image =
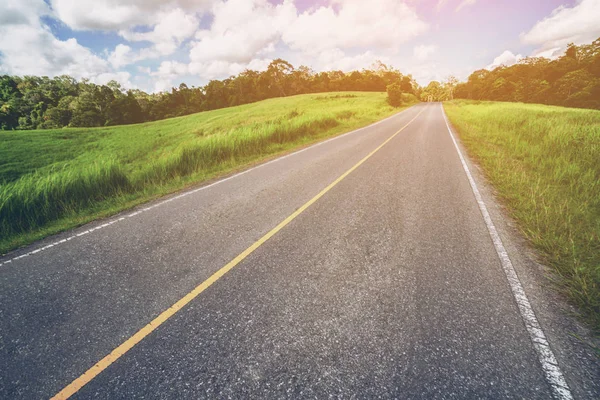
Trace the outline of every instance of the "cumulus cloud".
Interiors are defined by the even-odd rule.
[[[280,4],[273,4],[266,0],[230,0],[216,2],[211,10],[213,21],[209,28],[198,31],[195,36],[195,40],[191,42],[189,73],[208,79],[222,78],[237,74],[248,68],[258,70],[264,70],[272,60],[268,56],[279,42],[283,31],[297,16],[296,8],[291,0],[285,0]]]
[[[51,11],[47,4],[40,0],[4,0],[0,5],[0,27],[23,25],[34,25],[38,23],[39,16],[47,15],[51,14]]]
[[[154,85],[154,92],[159,92],[171,89],[174,85],[175,79],[188,75],[197,75],[206,79],[220,79],[239,74],[247,69],[262,71],[266,70],[272,60],[259,58],[243,63],[231,62],[218,60],[203,62],[199,62],[183,63],[175,61],[163,61],[155,71],[150,71],[142,68],[141,72],[144,72],[155,78]]]
[[[435,45],[419,45],[414,47],[413,53],[415,58],[419,61],[424,61],[428,59],[437,51],[438,47]]]
[[[524,58],[521,54],[515,55],[511,51],[507,50],[502,53],[502,54],[495,58],[491,64],[486,67],[487,70],[492,70],[500,66],[511,66],[518,63]]]
[[[131,0],[127,1],[119,0],[51,0],[50,3],[58,18],[74,30],[126,30],[136,26],[154,26],[160,22],[162,14],[174,9],[181,9],[187,12],[193,13],[205,11],[215,1],[211,0]]]
[[[92,76],[107,71],[107,63],[81,45],[73,38],[63,41],[56,39],[47,28],[39,26],[19,25],[8,28],[0,27],[0,51],[3,55],[0,67],[5,73],[17,75],[45,75],[52,76],[64,74],[68,74],[77,78]]]
[[[196,63],[206,63],[210,61],[217,61],[235,63],[248,63],[259,54],[268,53],[280,39],[282,30],[296,17],[296,9],[292,2],[288,0],[278,5],[274,5],[266,0],[229,0],[216,3],[212,11],[214,19],[210,29],[202,30],[196,34],[197,41],[193,42],[190,53],[190,59]]]
[[[118,68],[127,65],[136,61],[136,56],[132,50],[130,46],[123,44],[118,44],[115,48],[115,50],[108,55],[108,60],[113,67]]]
[[[317,58],[316,63],[319,70],[340,70],[346,72],[355,70],[359,70],[370,67],[377,59],[385,63],[389,63],[389,58],[381,56],[376,56],[373,52],[369,51],[349,56],[339,49],[333,49],[322,52]]]
[[[362,0],[332,0],[329,6],[307,11],[298,16],[283,33],[283,41],[289,45],[292,49],[317,54],[325,50],[338,48],[343,49],[365,48],[394,50],[400,44],[409,40],[424,32],[428,29],[428,24],[421,20],[414,9],[405,3],[394,0],[383,0],[371,2],[366,6]]]
[[[144,70],[152,76],[156,78],[154,88],[154,92],[159,92],[167,90],[173,88],[173,79],[181,76],[189,74],[189,68],[188,64],[178,62],[174,61],[163,61],[160,65],[156,71]]]
[[[207,0],[135,0],[126,2],[118,0],[51,0],[55,15],[74,30],[98,30],[115,31],[128,42],[148,42],[152,45],[135,51],[126,44],[118,44],[108,58],[111,64],[116,68],[147,59],[158,58],[169,55],[176,51],[184,41],[192,37],[198,29],[200,21],[199,13],[205,12],[213,1]]]
[[[219,60],[202,63],[193,62],[189,64],[189,69],[190,73],[195,74],[207,79],[214,79],[225,78],[233,75],[237,75],[247,69],[262,71],[266,70],[272,59],[267,59],[257,58],[245,63],[230,62]]]
[[[0,73],[16,75],[27,75],[54,76],[67,74],[79,79],[86,78],[102,82],[109,77],[117,79],[125,85],[129,84],[129,77],[127,73],[120,73],[112,71],[107,61],[96,55],[73,38],[62,40],[57,39],[46,25],[41,22],[40,17],[50,15],[51,11],[43,0],[8,0],[0,3],[0,14],[4,19],[8,14],[11,18],[9,24],[4,21],[0,24]]]
[[[600,14],[600,1],[596,0],[581,0],[572,7],[561,6],[554,10],[551,15],[536,23],[530,31],[521,34],[522,43],[539,46],[536,54],[546,51],[553,48],[559,48],[564,49],[568,43],[582,44],[591,42],[600,36],[600,23],[598,22]]]
[[[146,41],[155,44],[151,49],[145,49],[147,53],[138,55],[138,59],[155,57],[172,54],[179,46],[183,41],[193,36],[199,25],[199,18],[194,14],[186,14],[180,7],[169,11],[159,12],[158,15],[160,21],[154,26],[152,30],[144,32],[125,30],[120,31],[120,35],[127,40],[131,42],[141,42]]]
[[[90,81],[96,84],[103,85],[113,80],[118,82],[126,89],[130,89],[134,87],[130,81],[131,77],[131,73],[124,71],[120,71],[116,72],[104,72],[94,76],[90,76]]]
[[[399,45],[426,31],[429,27],[415,12],[414,1],[374,0],[367,8],[362,0],[328,0],[324,6],[314,7],[300,13],[292,0],[109,0],[4,0],[0,5],[0,71],[15,74],[57,75],[66,74],[102,83],[113,76],[124,84],[141,80],[140,76],[151,77],[156,84],[155,90],[169,89],[175,79],[193,75],[206,79],[224,78],[247,69],[265,70],[277,53],[296,62],[300,60],[321,70],[330,69],[352,70],[368,67],[377,59],[389,62]],[[47,16],[62,22],[74,31],[110,31],[124,39],[114,47],[98,55],[74,39],[63,40],[56,38],[40,16]],[[133,69],[135,77],[118,69],[148,59],[158,59],[158,66]],[[182,62],[169,61],[166,56],[188,48],[189,60]],[[435,48],[424,46],[415,52],[425,60]],[[201,21],[209,25],[201,28]]]
[[[196,40],[191,43],[189,73],[209,79],[239,73],[245,68],[264,69],[271,60],[270,54],[279,46],[288,46],[295,58],[307,60],[319,69],[335,69],[348,70],[368,67],[377,59],[387,59],[374,56],[382,50],[386,53],[394,53],[398,45],[425,31],[428,27],[407,4],[393,0],[381,0],[370,3],[368,8],[360,0],[331,0],[330,5],[311,9],[299,14],[292,0],[285,0],[277,5],[265,0],[223,0],[215,3],[211,10],[213,21],[209,28],[198,31],[195,36]]]

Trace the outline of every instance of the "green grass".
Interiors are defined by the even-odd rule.
[[[478,161],[526,236],[542,253],[546,261],[558,274],[558,282],[570,296],[596,331],[600,333],[600,111],[575,109],[528,104],[461,101],[445,102],[445,109],[468,151]]]
[[[48,235],[122,210],[185,187],[235,170],[272,156],[321,139],[367,125],[399,111],[389,106],[384,93],[357,92],[313,94],[282,98],[149,123],[118,127],[0,132],[0,254]]]

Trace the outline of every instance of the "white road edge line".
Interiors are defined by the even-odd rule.
[[[526,295],[512,263],[494,224],[458,144],[453,133],[442,105],[440,105],[443,116],[450,135],[460,159],[461,163],[466,174],[498,256],[521,315],[539,359],[546,379],[551,387],[554,397],[558,400],[573,400],[572,394],[558,364],[557,360],[534,313],[531,305]]]
[[[137,210],[117,219],[115,219],[85,231],[55,242],[45,246],[6,260],[0,263],[0,267],[15,261],[43,251],[60,244],[64,243],[77,237],[80,237],[99,230],[113,224],[135,216],[163,205],[170,202],[190,195],[241,176],[257,169],[293,156],[309,150],[324,144],[359,132],[373,127],[388,121],[414,108],[414,105],[408,108],[392,115],[386,118],[369,125],[326,140],[316,143],[305,148],[274,159],[215,182],[208,185],[187,191],[173,197],[166,199],[147,207]]]

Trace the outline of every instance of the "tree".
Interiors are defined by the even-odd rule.
[[[447,94],[445,89],[440,82],[432,81],[428,85],[421,93],[421,101],[442,101],[447,100]]]
[[[0,78],[0,129],[5,130],[9,130],[16,129],[19,125],[19,118],[20,114],[19,111],[21,107],[21,99],[22,95],[18,88],[18,84],[17,80],[10,76],[2,75]]]
[[[286,92],[288,88],[288,81],[287,77],[294,71],[294,67],[288,62],[279,58],[272,61],[269,65],[266,72],[267,75],[270,79],[270,87],[269,85],[270,92],[274,97],[281,96],[286,96]]]
[[[402,105],[403,100],[402,96],[403,94],[401,85],[398,83],[394,83],[386,87],[387,95],[387,100],[390,105],[394,107],[398,107]]]
[[[451,75],[446,79],[444,86],[446,89],[446,96],[448,100],[453,100],[454,98],[454,93],[456,89],[456,87],[459,81],[458,80],[455,76]]]
[[[44,115],[44,121],[42,125],[43,128],[61,128],[67,126],[70,122],[73,114],[71,105],[75,100],[75,96],[66,96],[61,98],[56,106],[48,108]]]

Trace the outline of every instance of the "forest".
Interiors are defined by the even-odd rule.
[[[432,81],[425,87],[420,87],[412,77],[378,61],[372,68],[346,73],[340,71],[316,72],[305,66],[295,67],[285,60],[276,59],[262,72],[248,70],[224,80],[212,80],[202,87],[189,87],[183,83],[169,92],[149,94],[139,90],[125,90],[114,80],[105,85],[96,85],[86,80],[78,81],[66,75],[53,78],[30,76],[0,76],[0,130],[109,126],[129,124],[157,120],[199,112],[250,103],[266,99],[301,94],[340,91],[367,91],[384,92],[390,84],[398,91],[414,94],[422,100],[442,101],[457,98],[467,99],[535,103],[584,108],[600,109],[600,38],[590,44],[578,46],[570,44],[563,55],[554,60],[543,58],[525,58],[515,65],[498,67],[493,70],[482,69],[472,73],[465,83],[451,76],[443,82]]]
[[[169,92],[149,94],[139,90],[124,90],[117,82],[112,81],[105,85],[97,85],[85,80],[79,82],[67,75],[54,78],[29,76],[0,76],[0,129],[6,130],[21,129],[35,129],[71,127],[90,127],[120,125],[151,121],[250,103],[271,98],[311,93],[339,91],[360,91],[385,92],[388,85],[397,84],[404,93],[415,93],[416,84],[412,78],[378,61],[372,68],[348,73],[337,71],[316,73],[305,66],[295,68],[287,61],[275,59],[264,72],[248,70],[224,80],[213,80],[203,87],[189,87],[183,83]]]
[[[453,92],[454,98],[545,104],[581,108],[600,109],[600,37],[591,44],[578,46],[571,44],[562,56],[554,60],[543,58],[525,58],[520,62],[509,67],[499,67],[491,71],[484,69],[476,71],[469,76],[467,82],[457,84]]]

